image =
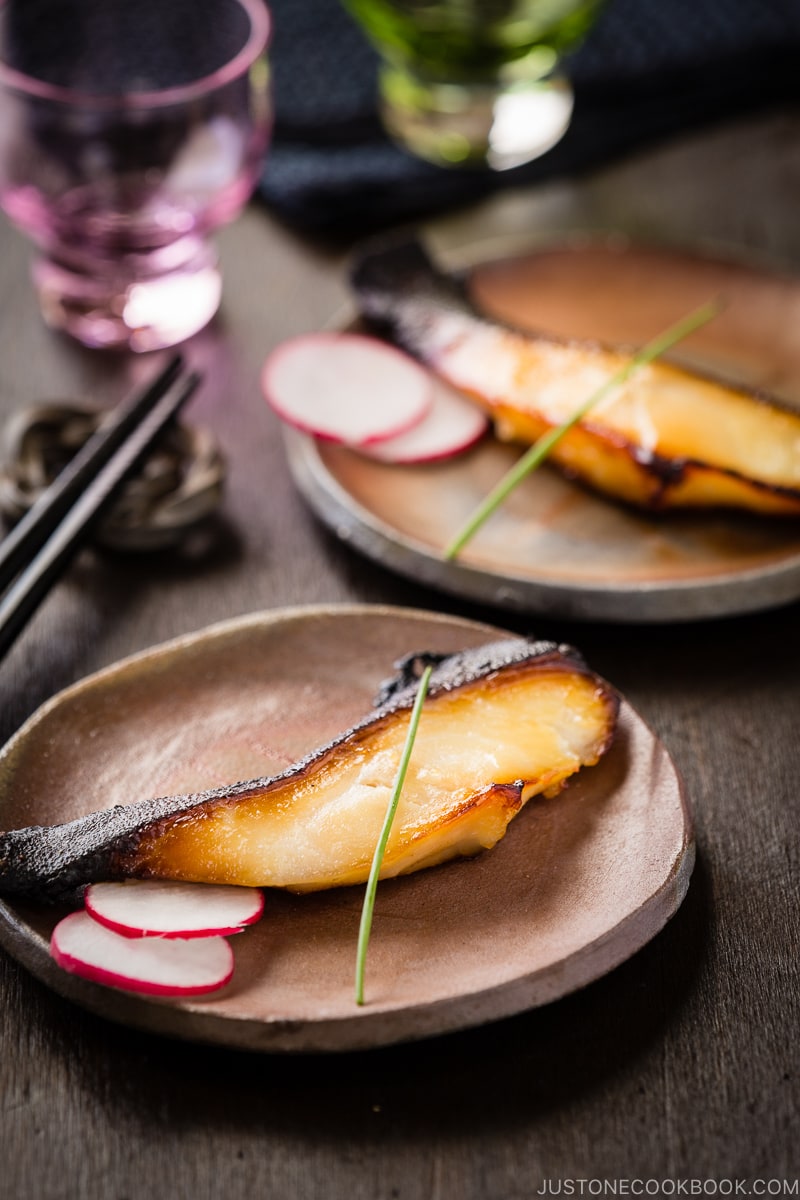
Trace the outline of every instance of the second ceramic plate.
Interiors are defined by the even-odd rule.
[[[742,613],[780,605],[800,597],[800,530],[799,523],[729,514],[645,516],[584,491],[546,467],[527,479],[453,563],[442,559],[441,549],[520,453],[489,438],[467,454],[439,464],[399,467],[381,464],[346,449],[289,431],[286,444],[294,478],[313,509],[345,542],[390,568],[451,593],[513,609],[575,619],[638,622],[689,620]],[[635,246],[618,240],[582,240],[486,262],[471,271],[470,290],[482,309],[520,327],[637,345],[710,297],[723,296],[727,307],[715,321],[683,344],[674,358],[734,381],[770,389],[789,401],[800,402],[800,361],[784,314],[800,309],[800,282],[727,260]]]

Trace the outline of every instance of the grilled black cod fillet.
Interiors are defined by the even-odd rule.
[[[731,507],[778,516],[800,516],[800,412],[774,398],[658,360],[638,370],[630,380],[590,410],[550,452],[550,461],[591,488],[649,511],[683,508]],[[391,243],[365,251],[353,267],[352,282],[361,313],[371,327],[397,344],[477,403],[492,418],[499,438],[529,444],[559,425],[632,358],[629,351],[589,341],[522,332],[481,316],[468,301],[460,281],[439,271],[418,242]]]
[[[305,891],[363,882],[367,877],[403,747],[420,672],[427,662],[435,666],[385,859],[382,876],[393,876],[492,847],[531,795],[554,795],[574,772],[597,761],[612,742],[619,700],[609,685],[590,671],[575,650],[551,643],[512,638],[451,655],[412,654],[399,665],[399,673],[384,686],[373,711],[358,724],[280,774],[194,794],[145,800],[96,812],[63,825],[15,830],[0,835],[0,892],[41,900],[63,899],[90,882],[129,878],[153,878],[274,887]]]

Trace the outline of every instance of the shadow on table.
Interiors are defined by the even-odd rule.
[[[683,907],[653,942],[605,978],[549,1006],[470,1031],[407,1045],[344,1055],[260,1055],[174,1042],[115,1026],[73,1008],[44,991],[40,998],[54,1054],[70,1057],[69,1069],[84,1074],[84,1087],[102,1099],[111,1121],[166,1124],[177,1135],[198,1129],[235,1130],[244,1138],[269,1132],[308,1136],[316,1144],[354,1136],[376,1138],[427,1133],[443,1139],[522,1125],[569,1106],[625,1075],[627,1088],[640,1095],[661,1073],[660,1043],[670,1036],[680,1037],[679,1026],[697,988],[710,939],[712,908],[708,875],[700,859]],[[114,1076],[113,1088],[104,1075]]]

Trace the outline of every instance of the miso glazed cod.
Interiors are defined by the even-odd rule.
[[[306,891],[365,882],[395,779],[422,668],[432,663],[433,672],[383,866],[382,877],[395,876],[491,848],[503,836],[510,821],[533,795],[554,796],[577,770],[596,763],[612,742],[619,702],[610,686],[589,670],[575,651],[549,643],[512,638],[451,655],[415,654],[402,661],[398,675],[384,685],[374,710],[362,721],[281,774],[194,794],[145,800],[94,813],[60,826],[27,828],[0,834],[0,891],[40,900],[64,898],[91,881],[149,878],[246,885]]]
[[[657,360],[644,367],[583,416],[550,452],[549,460],[562,471],[599,492],[652,512],[681,508],[732,508],[774,516],[800,516],[800,412],[771,397]],[[568,340],[541,333],[528,333],[501,325],[474,311],[459,281],[437,270],[419,242],[387,244],[364,253],[354,266],[352,282],[363,319],[472,400],[493,420],[497,437],[528,444],[560,425],[632,359],[628,350],[583,340]]]

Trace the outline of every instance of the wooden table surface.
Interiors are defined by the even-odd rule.
[[[34,1200],[180,1198],[359,1200],[522,1200],[542,1193],[599,1194],[603,1180],[627,1181],[632,1194],[698,1194],[699,1181],[719,1181],[719,1194],[796,1194],[800,1157],[798,1133],[798,778],[800,774],[800,611],[796,605],[759,615],[677,627],[582,626],[510,616],[443,597],[359,558],[319,526],[292,487],[276,425],[260,397],[257,373],[267,351],[286,336],[321,327],[344,302],[343,253],[299,239],[254,204],[220,239],[226,280],[220,319],[189,348],[209,377],[186,417],[215,431],[229,459],[229,482],[219,543],[207,557],[82,556],[42,608],[0,669],[0,734],[4,740],[52,693],[122,656],[226,617],[298,603],[379,602],[453,612],[572,641],[620,688],[668,745],[685,779],[696,813],[699,858],[687,899],[673,922],[633,959],[580,993],[538,1011],[432,1041],[345,1056],[266,1056],[173,1042],[103,1021],[50,993],[7,956],[0,956],[0,1196]],[[779,113],[697,135],[585,178],[506,196],[430,225],[433,244],[457,247],[490,233],[544,233],[576,228],[614,229],[689,246],[712,239],[800,268],[800,117]],[[0,230],[0,403],[4,415],[38,398],[93,396],[105,403],[123,392],[131,364],[81,350],[42,328],[27,281],[29,248],[4,222]]]

